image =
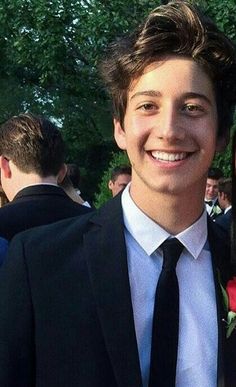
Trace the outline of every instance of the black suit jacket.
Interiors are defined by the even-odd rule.
[[[225,214],[223,213],[216,217],[215,222],[221,226],[224,229],[228,232],[230,233],[232,220],[232,208],[225,213]]]
[[[119,195],[97,212],[35,229],[18,235],[11,244],[8,258],[0,271],[0,387],[142,387],[141,376],[134,324],[129,282],[122,212]],[[223,286],[230,277],[228,247],[220,236],[221,230],[209,220],[209,240],[212,252],[217,299],[219,334],[218,375],[218,387],[235,387],[236,346],[232,346],[227,367],[227,384],[223,384],[225,369],[224,364],[228,351],[225,335],[224,314],[218,278],[219,270]],[[234,332],[228,343],[236,337]]]
[[[33,227],[47,224],[71,217],[84,214],[90,211],[88,208],[72,201],[64,191],[60,187],[52,185],[41,185],[29,186],[18,192],[13,201],[0,208],[0,235],[10,241],[14,235],[20,232]]]
[[[223,213],[219,204],[218,198],[214,203],[213,207],[211,209],[210,214],[209,212],[210,217],[214,220]],[[205,200],[205,204],[206,203],[209,201]]]

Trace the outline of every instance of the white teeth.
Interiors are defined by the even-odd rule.
[[[187,153],[186,152],[176,153],[169,153],[157,151],[150,152],[154,158],[158,160],[166,161],[170,162],[182,160],[187,157]]]

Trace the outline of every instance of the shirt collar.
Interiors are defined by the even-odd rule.
[[[172,236],[165,230],[151,219],[136,206],[129,193],[130,184],[128,184],[122,194],[121,200],[125,226],[128,231],[144,250],[149,256],[168,238]],[[175,236],[184,246],[195,259],[197,258],[206,244],[207,238],[207,214],[205,210],[200,218],[193,224],[185,230]]]
[[[54,186],[58,187],[58,184],[50,183],[38,182],[40,183],[34,183],[26,185],[21,188],[22,189],[34,186],[38,186],[41,185],[39,186],[46,185]]]
[[[206,203],[209,207],[213,207],[215,205],[218,198],[218,196],[213,199],[209,199],[209,200],[205,198],[204,200],[205,202],[210,201],[212,202],[211,206],[207,203]]]
[[[228,206],[224,211],[224,215],[225,214],[232,208],[232,205]]]

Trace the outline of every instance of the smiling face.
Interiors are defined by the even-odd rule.
[[[216,148],[217,114],[215,96],[212,83],[208,76],[197,63],[188,58],[170,57],[164,61],[150,65],[146,70],[143,75],[132,83],[129,90],[127,106],[123,129],[119,121],[114,120],[116,142],[121,149],[126,149],[132,166],[132,174],[131,195],[140,202],[143,195],[161,193],[176,195],[180,195],[188,189],[189,195],[202,193],[204,197],[207,172],[212,161]]]
[[[206,186],[205,199],[208,200],[213,200],[217,198],[218,194],[219,180],[215,179],[208,178],[207,181]]]

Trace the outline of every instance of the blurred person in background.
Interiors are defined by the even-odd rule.
[[[206,209],[208,213],[213,220],[222,213],[222,210],[219,204],[218,197],[218,193],[219,179],[223,177],[223,175],[222,171],[218,168],[211,167],[208,171],[208,174],[206,186],[205,199]]]
[[[113,198],[115,196],[126,187],[131,180],[131,167],[127,165],[119,165],[121,166],[116,166],[111,172],[111,177],[108,183],[108,188],[111,190]]]
[[[223,213],[216,217],[215,222],[218,224],[228,232],[230,233],[231,231],[232,215],[232,179],[230,178],[224,178],[219,180],[218,187],[218,201]]]
[[[85,214],[89,209],[71,200],[61,187],[59,187],[57,182],[63,179],[66,173],[66,166],[64,162],[65,156],[65,145],[59,130],[51,121],[44,117],[34,115],[30,113],[25,113],[18,116],[14,116],[0,126],[0,163],[1,181],[2,187],[10,203],[0,208],[0,235],[10,241],[14,235],[29,228],[41,225],[52,223],[65,218]]]
[[[66,191],[71,198],[75,201],[81,204],[90,208],[92,206],[86,200],[82,199],[81,194],[81,192],[79,188],[80,184],[80,171],[78,165],[74,163],[68,163],[67,166],[67,172],[65,177],[65,181],[62,182],[62,184],[66,190]]]

